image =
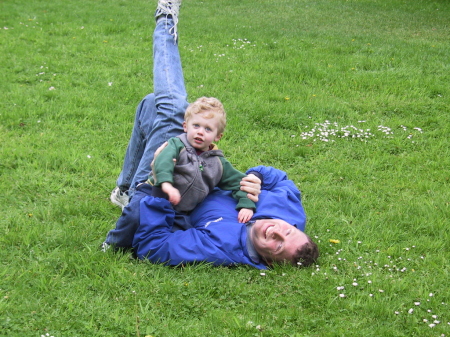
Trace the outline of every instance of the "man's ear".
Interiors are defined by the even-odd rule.
[[[222,138],[223,134],[224,133],[222,133],[218,134],[215,138],[214,141],[217,142]]]

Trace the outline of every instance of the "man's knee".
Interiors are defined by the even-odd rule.
[[[139,104],[136,110],[137,118],[139,119],[143,118],[140,116],[144,113],[150,113],[156,109],[155,101],[155,97],[154,93],[150,93],[143,98]]]

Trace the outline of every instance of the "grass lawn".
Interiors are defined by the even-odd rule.
[[[152,88],[152,34],[156,1],[94,0],[21,0],[0,2],[0,42],[2,78],[0,82],[0,260],[0,336],[436,336],[450,336],[449,248],[450,208],[450,2],[443,0],[315,0],[228,0],[184,1],[178,29],[187,89],[191,100],[203,95],[221,98],[229,115],[227,130],[219,145],[229,160],[242,171],[259,164],[283,169],[299,187],[308,216],[307,233],[317,240],[322,254],[317,266],[300,270],[281,265],[264,273],[246,266],[230,268],[205,265],[170,268],[129,259],[127,255],[100,252],[98,247],[121,213],[108,199],[119,175],[137,104]]]

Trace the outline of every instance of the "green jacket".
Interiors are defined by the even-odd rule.
[[[246,175],[237,170],[225,159],[221,150],[219,150],[215,144],[213,149],[197,155],[196,151],[189,143],[186,138],[186,133],[168,140],[168,144],[160,154],[156,157],[152,174],[149,179],[152,184],[159,187],[164,182],[169,182],[180,191],[181,199],[180,203],[173,208],[177,211],[187,212],[194,209],[196,205],[203,201],[210,192],[216,187],[225,190],[231,190],[233,196],[238,202],[236,209],[246,208],[255,209],[255,205],[251,200],[247,198],[247,193],[240,190],[240,181]],[[172,159],[176,159],[176,164],[175,166]]]

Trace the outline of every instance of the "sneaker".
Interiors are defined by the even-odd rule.
[[[109,243],[103,242],[100,247],[100,251],[105,252],[110,249],[111,245],[107,244]]]
[[[111,193],[110,199],[112,203],[122,208],[122,209],[129,204],[129,197],[127,193],[126,192],[122,192],[119,187],[116,187]]]
[[[179,9],[180,9],[182,0],[159,0],[157,8],[155,13],[155,17],[157,18],[162,15],[167,15],[165,16],[171,15],[173,19],[174,23],[174,25],[170,30],[169,32],[175,37],[175,41],[177,38],[177,25],[178,21]]]

